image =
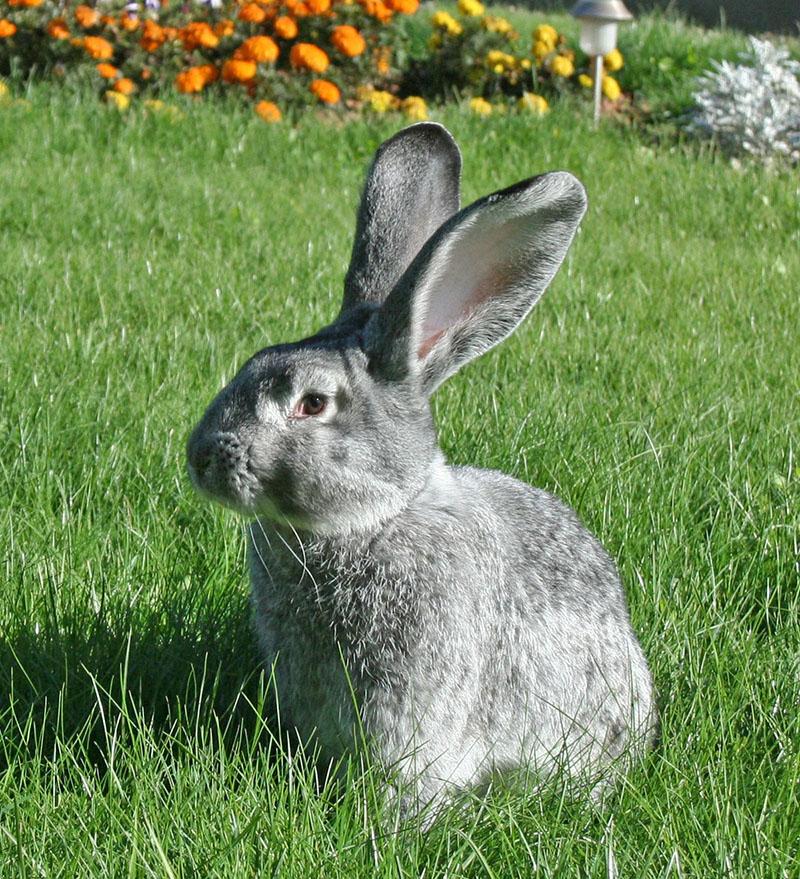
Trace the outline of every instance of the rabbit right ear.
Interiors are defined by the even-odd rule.
[[[457,144],[443,126],[432,123],[420,123],[406,128],[382,144],[376,154],[368,173],[359,209],[351,262],[347,273],[341,314],[360,304],[381,304],[429,237],[460,208],[459,190],[461,159]]]

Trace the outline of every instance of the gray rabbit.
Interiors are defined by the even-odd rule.
[[[260,350],[213,401],[188,442],[189,474],[200,492],[252,518],[249,552],[255,619],[267,661],[274,666],[280,724],[316,746],[320,760],[332,761],[368,742],[377,760],[413,792],[417,806],[437,800],[448,791],[484,783],[496,772],[529,770],[541,779],[557,770],[599,778],[648,749],[657,726],[651,675],[630,623],[623,591],[613,561],[570,509],[550,495],[499,472],[448,466],[439,450],[428,398],[445,379],[509,335],[534,306],[561,264],[586,208],[585,189],[569,172],[554,172],[526,180],[459,209],[460,153],[450,134],[439,125],[423,123],[406,128],[380,146],[367,175],[340,315],[312,338]]]

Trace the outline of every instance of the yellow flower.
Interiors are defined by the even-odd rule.
[[[484,12],[484,5],[477,0],[458,0],[458,10],[464,15],[474,17],[482,16]]]
[[[623,57],[620,51],[615,48],[612,51],[605,55],[603,61],[605,70],[612,73],[622,69],[624,62]]]
[[[544,97],[533,93],[525,92],[517,103],[520,110],[532,113],[536,115],[544,115],[549,109],[548,103]]]
[[[556,55],[550,63],[550,71],[556,76],[567,78],[573,75],[575,71],[574,63],[570,59],[560,55]]]
[[[516,60],[514,56],[499,50],[492,50],[486,54],[486,62],[489,67],[496,70],[497,65],[504,68],[513,69],[516,65]]]
[[[530,70],[532,66],[530,59],[525,58],[520,60],[519,65],[521,69],[526,70]]]
[[[105,91],[105,99],[107,103],[113,106],[120,111],[124,111],[127,110],[130,104],[130,96],[111,90]]]
[[[621,96],[621,89],[617,80],[610,76],[604,76],[602,82],[602,91],[604,96],[611,101],[615,101]]]
[[[533,54],[537,61],[542,62],[542,60],[554,50],[554,47],[542,41],[535,41],[533,45]]]
[[[453,36],[459,35],[463,32],[463,28],[457,20],[447,12],[436,12],[432,19],[434,27],[445,31],[449,34]]]
[[[548,24],[541,24],[533,31],[533,38],[534,42],[541,42],[548,46],[548,51],[553,51],[558,40],[558,33],[555,28]]]
[[[407,117],[415,121],[423,121],[428,118],[427,105],[422,97],[415,96],[411,96],[404,99],[401,103],[401,108]]]
[[[481,26],[486,30],[492,33],[496,33],[502,35],[510,34],[512,30],[512,25],[504,18],[497,16],[488,15],[481,21]]]
[[[367,98],[370,107],[374,112],[383,113],[397,108],[400,103],[399,99],[387,91],[370,89]]]
[[[469,105],[470,110],[474,113],[481,116],[487,116],[492,114],[492,105],[484,99],[480,97],[475,97],[470,100]]]
[[[578,77],[578,81],[581,86],[585,88],[591,88],[593,85],[593,78],[585,73],[581,73]]]
[[[8,98],[9,92],[8,86],[0,79],[0,102]]]

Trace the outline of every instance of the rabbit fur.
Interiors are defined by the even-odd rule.
[[[188,442],[188,472],[200,492],[251,517],[249,558],[255,619],[266,660],[274,669],[280,724],[314,746],[321,761],[334,761],[367,741],[374,757],[411,789],[418,805],[433,802],[450,790],[484,783],[497,771],[526,769],[543,778],[557,770],[600,777],[647,750],[657,723],[650,672],[629,620],[626,601],[613,561],[570,509],[549,494],[495,471],[448,466],[437,444],[428,397],[449,375],[505,338],[531,310],[560,266],[585,211],[585,189],[569,172],[555,172],[531,178],[459,209],[460,153],[443,127],[423,122],[405,129],[381,145],[367,175],[340,315],[312,338],[264,349],[253,356],[212,402]]]

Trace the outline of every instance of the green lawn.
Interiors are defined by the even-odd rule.
[[[440,116],[463,146],[465,201],[545,169],[568,168],[588,186],[591,207],[567,261],[540,306],[512,339],[446,384],[433,403],[449,459],[503,469],[568,500],[619,561],[634,619],[660,693],[664,741],[604,808],[567,801],[556,786],[541,797],[511,789],[447,815],[425,835],[412,825],[387,835],[373,776],[356,769],[343,795],[315,793],[302,766],[275,755],[260,719],[263,688],[247,605],[242,522],[195,497],[184,474],[184,440],[209,399],[254,349],[308,333],[336,313],[362,174],[373,150],[402,120],[268,127],[244,109],[196,105],[179,121],[117,114],[89,100],[71,102],[36,89],[31,106],[0,109],[0,875],[11,877],[465,876],[788,877],[800,875],[800,625],[798,621],[800,230],[797,177],[749,167],[739,171],[707,152],[649,147],[619,127],[594,132],[568,108],[538,119],[509,117],[483,121],[451,109]]]

